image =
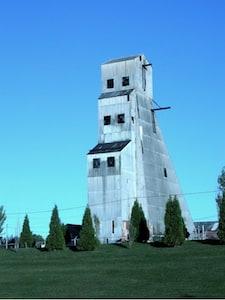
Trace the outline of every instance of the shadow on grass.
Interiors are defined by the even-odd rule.
[[[184,294],[180,295],[180,298],[196,298],[196,296],[189,294]]]
[[[48,250],[45,246],[44,248],[36,248],[38,251],[43,252],[48,252]]]
[[[216,245],[223,245],[220,240],[212,239],[207,239],[205,240],[194,240],[194,242],[201,243],[201,244]]]
[[[128,249],[129,249],[129,244],[127,243],[114,243],[113,245],[121,248]]]
[[[153,241],[155,242],[151,242],[150,245],[151,246],[158,248],[168,248],[168,247],[164,242],[160,241]]]
[[[76,247],[78,246],[69,246],[68,249],[74,252],[78,252],[83,250],[80,250]]]
[[[164,243],[161,241],[153,241],[155,242],[147,243],[138,243],[138,242],[134,244],[143,244],[148,245],[148,244],[153,247],[160,248],[166,248],[170,247],[168,246]],[[132,248],[132,245],[130,248],[129,243],[115,243],[112,245],[116,245],[115,246],[123,248],[128,249]]]

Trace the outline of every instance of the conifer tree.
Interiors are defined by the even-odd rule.
[[[223,167],[223,168],[220,175],[219,174],[218,180],[219,188],[222,193],[225,192],[225,167]]]
[[[48,250],[61,250],[65,248],[65,240],[63,234],[62,228],[58,213],[58,209],[56,205],[55,206],[53,209],[50,223],[49,228],[49,234],[46,241],[46,246]]]
[[[217,180],[218,184],[218,187],[220,191],[217,196],[216,199],[218,210],[220,210],[220,205],[222,201],[223,195],[223,194],[225,191],[225,167],[223,167],[223,168],[220,175],[219,175]]]
[[[67,241],[66,240],[67,232],[67,228],[65,224],[63,223],[61,223],[61,227],[63,235],[65,241],[65,245]]]
[[[225,244],[225,190],[223,193],[223,196],[221,196],[221,199],[219,207],[219,221],[218,232],[218,236],[221,242],[221,243]]]
[[[149,238],[149,231],[143,209],[142,209],[141,205],[139,205],[140,217],[139,227],[139,231],[137,239],[138,242],[147,242]]]
[[[20,246],[23,247],[27,248],[28,247],[32,247],[33,241],[33,236],[31,231],[30,228],[28,216],[27,214],[24,219],[22,231],[20,237]]]
[[[184,236],[182,218],[179,202],[176,196],[175,196],[173,200],[171,196],[170,196],[166,205],[166,209],[164,221],[165,221],[165,230],[164,243],[168,246],[172,247],[176,245],[181,245],[184,241],[185,240]]]
[[[81,250],[91,251],[95,249],[98,244],[98,242],[95,232],[91,215],[91,211],[89,207],[88,206],[85,210],[82,222],[82,228],[80,232],[80,238],[78,241],[78,249]]]
[[[146,242],[149,238],[149,230],[148,230],[146,218],[145,218],[143,210],[141,206],[136,199],[134,202],[131,213],[131,217],[130,222],[132,225],[132,231],[135,232],[135,236],[134,241],[141,242]]]
[[[140,208],[139,204],[137,200],[138,199],[136,199],[133,204],[132,210],[131,213],[131,217],[130,222],[132,225],[131,229],[132,227],[133,232],[135,232],[134,241],[138,241],[137,240],[139,236],[139,227],[141,219]]]
[[[3,225],[6,219],[6,217],[3,206],[0,206],[0,235],[3,230]]]

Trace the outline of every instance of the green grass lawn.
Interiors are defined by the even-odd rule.
[[[166,298],[202,297],[225,298],[225,246],[219,245],[209,245],[196,242],[186,242],[183,246],[174,248],[158,248],[145,244],[135,244],[132,249],[129,249],[114,245],[103,245],[98,250],[91,252],[74,252],[69,250],[49,252],[43,252],[33,249],[21,249],[17,252],[0,250],[0,298],[23,298],[122,298]]]

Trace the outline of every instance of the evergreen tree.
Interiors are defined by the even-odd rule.
[[[142,208],[139,204],[137,200],[135,200],[132,208],[131,215],[130,223],[132,224],[132,231],[135,232],[135,236],[134,241],[141,242],[146,242],[149,238],[149,231],[147,226],[147,222]]]
[[[223,195],[223,194],[225,191],[225,167],[223,167],[223,168],[220,175],[219,175],[217,180],[218,184],[218,187],[220,191],[220,193],[218,194],[216,199],[218,210],[220,210],[220,205],[222,201]]]
[[[6,219],[6,217],[3,206],[0,206],[0,235],[2,233],[3,229],[3,225]]]
[[[82,228],[80,232],[80,238],[78,241],[78,249],[81,250],[91,251],[95,249],[97,247],[98,243],[97,236],[96,238],[95,231],[91,215],[91,211],[89,207],[88,206],[85,210],[82,222]]]
[[[58,209],[56,205],[55,206],[53,209],[50,223],[49,228],[50,228],[48,237],[47,238],[46,242],[46,246],[48,250],[61,250],[65,248],[65,242],[64,238],[61,224],[58,213]]]
[[[142,208],[140,204],[139,207],[140,215],[139,230],[139,231],[137,239],[138,242],[147,242],[149,238],[149,230],[148,228],[146,219]]]
[[[219,174],[218,180],[219,188],[222,193],[225,192],[225,167],[223,167],[223,168],[220,175]]]
[[[219,221],[218,232],[218,236],[221,242],[221,243],[225,244],[225,190],[223,193],[223,197],[222,195],[221,200],[219,208]]]
[[[131,213],[131,217],[130,222],[135,230],[132,230],[136,232],[135,233],[134,241],[137,241],[139,236],[139,227],[141,219],[140,207],[138,202],[136,198],[136,200],[134,202]]]
[[[31,233],[29,222],[28,215],[26,215],[24,219],[22,231],[20,237],[20,246],[23,247],[27,248],[28,247],[32,247],[33,241],[32,231]]]
[[[65,224],[63,223],[61,223],[61,227],[63,235],[65,242],[66,243],[67,232],[67,228]]]
[[[173,200],[171,196],[170,196],[168,201],[166,205],[166,209],[164,221],[165,221],[165,233],[164,240],[165,244],[171,247],[175,246],[176,245],[181,245],[184,241],[185,240],[184,235],[182,219],[180,206],[177,197],[175,196]]]

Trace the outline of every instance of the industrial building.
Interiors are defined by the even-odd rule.
[[[152,65],[143,54],[124,58],[112,60],[102,64],[101,69],[102,90],[98,100],[98,119],[99,133],[97,145],[87,153],[88,175],[88,203],[92,213],[99,221],[98,237],[102,243],[111,243],[121,239],[126,239],[128,235],[129,221],[133,204],[136,198],[142,206],[147,222],[151,237],[164,234],[164,222],[165,206],[169,196],[177,193],[186,227],[191,235],[194,231],[194,225],[186,203],[182,195],[178,181],[163,139],[156,115],[161,108],[154,107],[152,77]]]

